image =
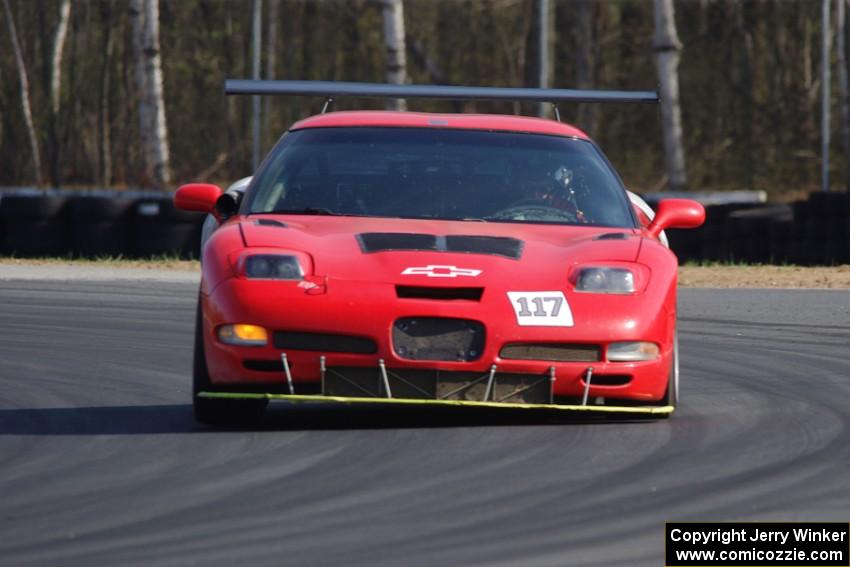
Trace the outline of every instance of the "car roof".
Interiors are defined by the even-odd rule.
[[[589,140],[587,134],[572,125],[542,118],[508,115],[484,114],[448,114],[388,111],[338,111],[309,117],[294,124],[289,130],[337,127],[391,127],[414,128],[444,128],[500,131],[554,135]]]

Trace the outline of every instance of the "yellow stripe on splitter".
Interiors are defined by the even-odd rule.
[[[544,409],[577,412],[633,414],[646,414],[663,415],[673,413],[675,408],[669,405],[665,406],[621,406],[538,404],[491,402],[456,400],[408,399],[398,398],[372,398],[352,397],[258,393],[214,392],[201,391],[197,395],[204,398],[235,399],[258,399],[279,400],[295,403],[316,403],[369,404],[400,405],[433,406],[476,407],[515,409]]]

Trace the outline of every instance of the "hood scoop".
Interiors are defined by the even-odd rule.
[[[593,239],[595,240],[625,240],[631,236],[627,233],[619,232],[612,232],[610,233],[605,233],[598,236]]]
[[[468,253],[500,256],[511,259],[519,260],[523,250],[523,241],[508,237],[499,237],[475,235],[450,235],[446,236],[410,233],[362,233],[357,235],[357,239],[363,253],[370,253],[390,251],[430,251],[454,253]]]
[[[258,226],[276,227],[281,228],[287,228],[287,225],[285,223],[272,219],[261,218],[255,220],[254,224]]]

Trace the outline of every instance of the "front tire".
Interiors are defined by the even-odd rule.
[[[678,344],[678,334],[674,332],[673,354],[668,379],[667,390],[661,401],[661,406],[671,406],[675,409],[678,404],[680,396],[679,383],[679,367]],[[673,414],[671,413],[662,415],[663,418],[668,418]]]
[[[202,318],[201,301],[199,297],[197,310],[195,332],[193,366],[193,384],[192,399],[194,416],[197,421],[206,425],[219,426],[235,426],[248,424],[258,421],[268,403],[268,400],[244,400],[205,398],[197,396],[202,391],[214,391],[215,387],[210,380],[204,350],[204,339]]]

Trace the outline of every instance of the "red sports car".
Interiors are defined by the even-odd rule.
[[[264,160],[243,195],[206,184],[183,185],[174,196],[178,208],[214,214],[220,224],[204,244],[195,343],[193,404],[197,420],[218,425],[260,414],[269,400],[477,405],[670,415],[678,399],[676,323],[677,258],[658,240],[663,229],[697,227],[705,220],[703,206],[689,200],[662,200],[653,219],[634,205],[610,163],[583,131],[558,121],[516,116],[370,111],[324,113],[295,123]]]

